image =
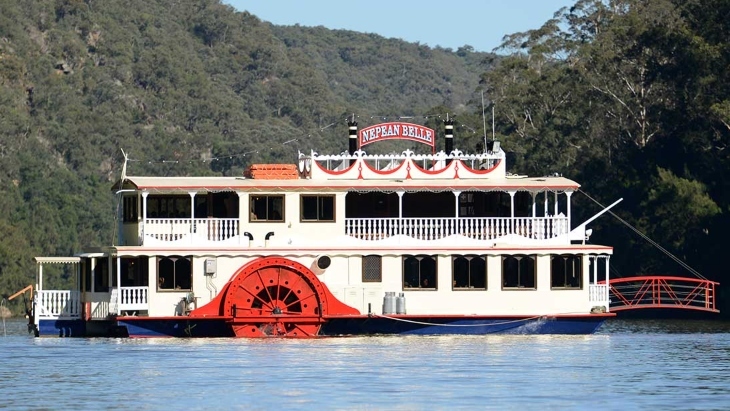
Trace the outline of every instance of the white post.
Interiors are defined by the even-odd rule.
[[[606,280],[606,292],[605,296],[606,300],[606,312],[609,312],[609,308],[610,304],[608,300],[608,296],[610,295],[609,271],[609,260],[610,256],[607,255],[605,258]]]
[[[91,277],[90,292],[93,293],[95,292],[95,277],[96,257],[92,257],[90,260]]]
[[[531,192],[532,202],[532,217],[535,218],[536,216],[536,201],[537,193],[535,192]]]
[[[548,192],[547,189],[544,193],[544,217],[547,217],[549,208],[548,207]]]
[[[140,243],[144,246],[145,229],[146,225],[147,207],[147,197],[149,193],[148,191],[143,191],[142,194],[142,228],[141,235],[142,239]]]
[[[458,218],[459,216],[459,197],[461,193],[461,191],[453,191],[453,193],[455,197],[455,217]]]
[[[108,286],[110,291],[113,287],[113,266],[114,268],[112,256],[113,255],[109,254],[107,259],[108,263]]]
[[[117,193],[117,199],[118,203],[117,212],[117,244],[121,245],[123,240],[124,215],[124,197],[122,193]]]
[[[592,256],[590,257],[593,261],[592,268],[592,272],[593,280],[592,282],[594,285],[597,284],[597,270],[598,260],[598,256]]]
[[[190,191],[187,193],[190,195],[191,199],[191,208],[190,235],[190,242],[194,244],[194,230],[193,230],[195,215],[195,198],[196,192]]]
[[[567,232],[569,233],[571,230],[571,197],[573,193],[572,191],[566,191],[567,201]]]
[[[399,199],[399,219],[402,219],[402,199],[405,192],[403,191],[397,191],[396,194],[398,195]]]
[[[510,194],[511,206],[511,218],[514,218],[515,216],[515,212],[514,199],[516,192],[517,191],[508,191],[509,196]]]
[[[403,200],[402,199],[405,192],[403,191],[397,191],[396,194],[397,194],[399,198],[398,213],[399,213],[398,218],[398,232],[399,236],[398,238],[400,239],[403,233],[403,224],[402,220],[403,216],[402,207]]]
[[[460,233],[460,229],[459,231],[458,226],[459,225],[457,220],[459,219],[459,199],[461,192],[462,191],[453,191],[453,193],[455,197],[455,223],[451,226],[451,230],[448,235],[458,234]]]
[[[507,225],[507,234],[514,234],[517,230],[517,225],[514,219],[515,215],[515,209],[514,198],[517,191],[507,191],[510,196],[510,219]]]
[[[116,278],[117,278],[117,311],[118,315],[120,313],[119,308],[121,305],[121,257],[117,256],[116,260],[117,272]],[[111,254],[110,256],[110,261],[111,259]]]
[[[250,212],[247,211],[248,206],[248,202],[244,201],[245,199],[245,193],[241,191],[236,191],[239,199],[239,207],[238,230],[238,241],[239,245],[242,244],[243,232],[244,221],[248,221],[247,217],[250,216]]]
[[[555,197],[554,204],[554,215],[557,216],[558,214],[558,193],[557,190],[554,194],[554,199]]]
[[[43,264],[41,263],[39,263],[38,274],[38,281],[36,285],[37,290],[39,291],[43,289]]]

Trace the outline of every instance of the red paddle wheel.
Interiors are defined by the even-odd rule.
[[[267,257],[255,260],[241,267],[213,301],[190,314],[194,317],[205,317],[214,315],[228,317],[234,333],[237,337],[312,337],[317,335],[322,324],[326,321],[325,316],[337,315],[360,314],[356,310],[338,301],[320,281],[310,269],[294,261],[281,257]]]

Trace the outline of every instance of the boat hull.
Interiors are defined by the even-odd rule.
[[[374,335],[438,335],[541,334],[583,335],[595,333],[603,322],[614,314],[584,315],[545,317],[532,316],[528,317],[514,316],[505,317],[423,316],[404,315],[398,316],[355,316],[325,319],[322,324],[317,336],[322,337]],[[112,337],[153,338],[169,337],[186,338],[201,338],[234,337],[235,334],[231,326],[230,318],[155,317],[121,317],[113,322],[103,322],[76,320],[44,320],[39,323],[39,336],[66,337],[92,337],[97,336]]]

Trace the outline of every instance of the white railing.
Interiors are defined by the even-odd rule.
[[[357,238],[369,240],[377,240],[400,234],[415,238],[427,240],[433,240],[457,234],[481,240],[491,240],[511,234],[515,234],[528,238],[541,240],[557,237],[568,233],[568,222],[567,217],[473,217],[452,218],[351,218],[345,219],[345,230],[346,234]]]
[[[149,307],[148,294],[150,289],[146,286],[136,286],[134,287],[120,287],[120,294],[121,296],[119,306],[119,310],[147,310]]]
[[[589,284],[589,302],[604,302],[608,303],[609,297],[609,290],[607,285],[603,284]]]
[[[185,237],[190,238],[191,233],[194,237],[202,238],[211,241],[222,241],[239,234],[239,219],[231,218],[198,218],[194,219],[186,218],[150,218],[146,220],[143,228],[144,236],[153,238],[163,241],[177,241]]]
[[[38,318],[80,318],[80,292],[68,290],[38,290],[36,296],[36,308],[35,313]]]

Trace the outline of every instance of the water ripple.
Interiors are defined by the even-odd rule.
[[[584,409],[588,407],[602,409],[724,409],[730,402],[730,324],[719,322],[635,321],[618,320],[607,323],[599,334],[587,336],[540,336],[518,335],[411,337],[364,337],[300,340],[54,339],[35,339],[27,336],[23,322],[8,322],[8,337],[0,337],[0,409],[158,409],[183,408],[187,410],[214,409],[383,409],[406,410],[431,409]]]

